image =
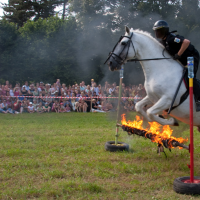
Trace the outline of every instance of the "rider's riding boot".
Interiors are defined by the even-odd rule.
[[[195,105],[196,103],[196,110],[197,112],[200,111],[200,101],[196,101]]]
[[[193,89],[195,102],[196,106],[196,110],[197,112],[200,111],[200,83],[198,79],[195,78],[193,79],[194,83]]]
[[[196,96],[194,92],[194,98],[195,102],[196,112],[200,111],[200,98],[196,93]]]

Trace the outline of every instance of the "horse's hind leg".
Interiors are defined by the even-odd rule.
[[[164,110],[167,110],[165,109],[169,108],[171,102],[167,100],[167,99],[163,97],[164,98],[162,98],[155,104],[150,108],[147,111],[147,115],[150,120],[148,121],[155,121],[162,125],[167,125],[178,126],[178,121],[173,118],[168,119],[164,119],[156,115],[158,114]]]

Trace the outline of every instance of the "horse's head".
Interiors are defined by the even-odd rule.
[[[132,41],[133,32],[130,32],[130,30],[126,25],[125,30],[125,35],[120,37],[119,41],[117,43],[114,47],[112,51],[110,52],[108,57],[104,64],[106,64],[107,63],[111,71],[120,70],[122,65],[122,64],[126,63],[126,62],[129,57],[129,49],[132,43],[133,49],[134,47]]]

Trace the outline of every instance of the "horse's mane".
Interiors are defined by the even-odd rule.
[[[164,49],[164,46],[159,42],[157,42],[159,41],[155,39],[149,32],[143,31],[139,29],[134,30],[132,27],[130,31],[134,33],[138,33],[146,36],[156,43],[157,44],[163,49]],[[183,68],[184,66],[181,62],[177,60],[178,64],[179,63]]]
[[[163,50],[164,46],[155,39],[149,32],[143,31],[139,29],[133,30],[133,29],[132,27],[130,31],[134,33],[138,33],[146,36],[152,40],[156,43],[161,47],[162,47]]]

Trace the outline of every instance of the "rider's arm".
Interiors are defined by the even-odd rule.
[[[191,42],[187,39],[184,39],[181,47],[178,53],[179,56],[181,56],[188,47],[190,43]]]

